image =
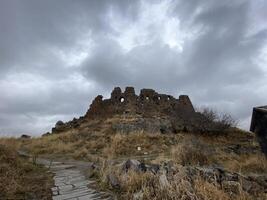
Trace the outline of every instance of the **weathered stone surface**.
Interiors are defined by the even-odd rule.
[[[122,170],[125,172],[128,172],[128,170],[141,171],[141,165],[140,167],[141,163],[137,160],[130,159],[126,161],[125,161],[122,166]]]
[[[111,188],[119,189],[120,187],[119,181],[117,177],[113,174],[108,174],[107,177],[108,183],[113,187]]]
[[[71,164],[67,164],[60,162],[52,162],[50,169],[55,175],[54,178],[54,182],[55,186],[51,189],[52,195],[53,193],[52,199],[55,200],[69,200],[73,199],[78,200],[100,200],[107,199],[107,197],[112,199],[109,195],[101,192],[97,192],[96,190],[89,187],[88,186],[89,184],[94,182],[95,181],[90,181],[86,179],[85,175],[82,172],[80,168],[78,168],[76,164],[72,162]],[[44,164],[48,166],[50,165],[50,162],[44,159],[39,159],[38,162],[40,164]],[[90,166],[89,163],[88,166]]]
[[[147,165],[147,170],[153,173],[153,174],[157,174],[158,173],[160,169],[160,165],[156,164],[152,164],[148,166]]]
[[[220,167],[210,166],[204,167],[190,166],[186,166],[178,165],[172,166],[172,163],[168,162],[169,163],[163,163],[161,166],[152,164],[150,165],[146,165],[146,171],[142,171],[145,173],[150,173],[152,166],[160,170],[155,170],[154,174],[159,177],[159,182],[162,188],[168,187],[173,181],[180,183],[190,191],[194,190],[193,189],[192,185],[194,182],[194,180],[200,177],[212,184],[216,184],[230,194],[239,194],[242,190],[246,192],[255,196],[263,191],[267,194],[267,175],[255,175],[245,176],[238,173],[228,171]],[[134,169],[141,172],[138,166],[142,163],[136,160],[129,160],[125,162],[124,161],[122,170],[123,170],[127,173],[126,169]],[[126,173],[124,178],[128,178]]]

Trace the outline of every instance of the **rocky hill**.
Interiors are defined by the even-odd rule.
[[[108,129],[108,131],[122,132],[126,132],[126,133],[138,131],[167,133],[190,132],[210,132],[221,131],[222,128],[220,124],[210,120],[207,117],[200,113],[195,111],[190,99],[187,95],[180,95],[178,99],[170,95],[164,94],[160,94],[151,89],[142,89],[139,95],[136,95],[133,87],[126,87],[124,93],[118,86],[112,91],[110,99],[103,99],[103,96],[99,95],[94,99],[85,115],[77,119],[75,118],[71,121],[65,123],[61,121],[58,121],[52,131],[52,133],[60,133],[72,130],[79,130],[87,128],[92,131],[95,129]]]
[[[22,149],[36,156],[41,156],[50,160],[60,159],[64,163],[70,159],[81,160],[93,163],[87,168],[88,176],[96,181],[97,190],[109,191],[119,199],[159,200],[164,199],[188,199],[192,200],[203,199],[245,199],[267,199],[267,159],[261,152],[256,135],[233,127],[231,123],[227,123],[228,118],[218,119],[213,112],[197,112],[188,96],[182,95],[177,98],[170,95],[160,94],[151,89],[142,89],[137,96],[133,87],[127,87],[124,92],[117,87],[112,91],[110,99],[105,99],[100,95],[95,98],[84,116],[67,122],[58,121],[51,132],[40,138],[23,138],[18,141]],[[254,114],[255,121],[252,127],[259,127],[256,122],[258,117]]]

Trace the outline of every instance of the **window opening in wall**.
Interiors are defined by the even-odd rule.
[[[121,104],[122,103],[126,100],[122,97],[120,99]]]

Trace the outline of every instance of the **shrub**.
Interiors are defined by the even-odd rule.
[[[227,130],[227,129],[236,127],[238,124],[236,120],[229,114],[223,113],[224,114],[220,114],[216,111],[210,108],[203,108],[200,112],[204,117],[204,122],[203,120],[201,126],[204,131],[215,130],[218,132]]]
[[[199,139],[195,137],[190,137],[192,138],[185,137],[180,144],[172,148],[171,154],[174,161],[182,165],[208,165],[210,162],[213,149],[207,146],[207,144],[201,143]]]

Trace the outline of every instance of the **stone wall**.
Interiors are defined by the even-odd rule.
[[[151,89],[141,89],[140,95],[136,95],[133,87],[126,87],[125,92],[122,92],[120,88],[116,86],[111,94],[111,98],[103,100],[102,96],[97,96],[90,106],[90,108],[84,117],[91,119],[100,118],[98,117],[105,118],[110,117],[115,114],[139,114],[145,117],[164,116],[173,116],[186,113],[188,114],[195,113],[193,106],[188,96],[182,95],[177,99],[170,95],[160,94]]]
[[[257,137],[263,153],[267,156],[267,106],[261,106],[263,107],[259,107],[253,108],[250,131],[256,133]]]
[[[103,96],[99,95],[95,98],[84,116],[65,123],[59,122],[56,125],[52,130],[52,133],[59,133],[74,128],[74,129],[86,126],[88,127],[91,122],[96,121],[101,121],[100,125],[105,126],[104,121],[107,119],[111,119],[116,116],[120,118],[120,120],[111,125],[111,129],[116,132],[146,131],[149,132],[174,133],[184,131],[205,131],[214,129],[213,123],[208,123],[204,116],[195,111],[190,99],[187,95],[180,95],[178,99],[170,95],[158,93],[152,89],[142,89],[139,95],[136,95],[134,87],[126,87],[124,92],[117,86],[111,93],[111,97],[108,99],[103,99]],[[126,118],[130,118],[130,121],[124,120]],[[98,127],[100,130],[104,127]]]

